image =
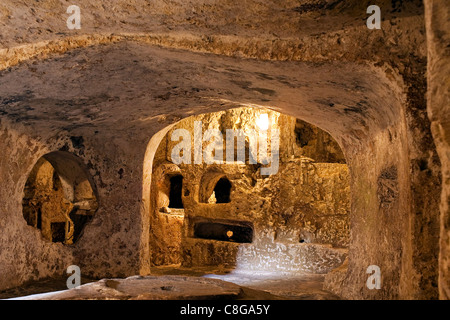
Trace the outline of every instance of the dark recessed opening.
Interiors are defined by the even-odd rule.
[[[36,227],[39,229],[43,228],[42,227],[42,215],[41,210],[39,207],[37,210],[36,220],[37,218]]]
[[[243,226],[228,224],[208,222],[199,222],[194,225],[194,236],[198,238],[209,239],[214,240],[235,242],[244,243],[251,243],[253,238],[253,229],[248,226]]]
[[[230,202],[231,184],[229,180],[225,177],[222,177],[217,183],[214,189],[215,196],[216,200],[216,203],[228,203]]]
[[[182,194],[183,176],[181,175],[177,175],[170,178],[170,185],[169,204],[169,208],[180,209],[184,208],[182,200]]]
[[[51,231],[52,241],[55,242],[64,242],[66,237],[65,232],[66,227],[66,223],[64,222],[54,222],[52,223],[51,224]]]
[[[69,216],[73,223],[74,227],[73,238],[73,242],[76,242],[81,235],[81,234],[83,230],[83,226],[89,222],[92,218],[92,216],[83,214],[77,214],[77,210],[73,210],[69,215]]]
[[[97,208],[96,198],[90,182],[78,159],[69,153],[55,152],[40,158],[30,173],[24,189],[23,206],[23,215],[27,224],[40,230],[43,236],[47,241],[60,242],[71,245],[81,236],[84,225],[91,219]]]

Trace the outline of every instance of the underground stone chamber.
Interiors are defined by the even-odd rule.
[[[90,180],[82,166],[81,161],[69,153],[65,152],[52,152],[40,158],[32,170],[25,185],[23,201],[23,215],[28,225],[40,230],[44,238],[49,241],[62,243],[70,245],[77,241],[83,231],[84,225],[90,221],[98,208],[97,200]]]
[[[1,93],[12,101],[4,111],[11,115],[2,119],[4,148],[17,149],[24,162],[17,166],[11,166],[15,161],[11,152],[3,161],[4,181],[21,181],[22,187],[2,194],[6,210],[21,228],[9,223],[7,229],[25,244],[33,234],[28,230],[22,212],[23,191],[32,168],[38,160],[29,145],[45,154],[55,150],[66,150],[78,156],[86,166],[98,194],[99,208],[73,248],[61,248],[37,239],[28,247],[11,246],[2,252],[6,255],[18,250],[24,259],[16,263],[26,266],[22,271],[5,261],[5,269],[29,279],[34,264],[43,265],[42,270],[31,279],[63,271],[65,265],[78,264],[87,275],[97,277],[148,274],[152,265],[213,266],[223,264],[232,268],[273,268],[277,261],[263,255],[267,251],[293,253],[279,269],[289,272],[298,264],[316,272],[327,273],[328,289],[347,297],[355,293],[339,291],[359,285],[367,297],[374,293],[365,288],[367,266],[377,263],[386,272],[382,292],[389,297],[399,296],[399,287],[410,293],[417,278],[407,276],[415,268],[428,268],[437,262],[436,251],[430,250],[430,256],[422,256],[427,263],[420,263],[419,247],[412,249],[411,198],[407,131],[403,111],[403,99],[392,82],[370,67],[348,63],[312,64],[286,62],[246,61],[245,67],[233,58],[174,51],[130,42],[107,46],[86,48],[74,53],[89,56],[94,66],[84,70],[84,94],[95,98],[91,125],[86,125],[82,107],[88,100],[76,100],[76,90],[69,91],[62,85],[69,75],[60,80],[49,72],[44,75],[58,93],[58,98],[43,99],[30,94],[19,99],[8,85],[16,77],[42,95],[46,94],[27,69],[20,67],[2,77]],[[166,159],[170,149],[159,154],[158,147],[169,142],[167,133],[182,121],[187,121],[186,127],[194,128],[193,114],[212,114],[244,106],[243,119],[255,113],[254,105],[264,110],[266,99],[272,107],[263,113],[277,113],[303,120],[327,131],[339,145],[331,143],[329,135],[299,122],[281,127],[280,135],[289,128],[289,139],[280,138],[281,148],[279,172],[295,172],[293,185],[257,176],[264,165],[211,165],[191,171]],[[288,224],[300,223],[291,209],[273,199],[266,202],[264,193],[293,192],[300,181],[311,182],[308,177],[316,171],[332,173],[335,166],[348,166],[349,197],[348,222],[344,222],[341,213],[329,220],[322,217],[309,226],[298,227],[298,234],[279,220],[265,217],[262,225],[255,222],[262,213],[258,208],[271,205]],[[174,96],[175,101],[192,103],[178,115],[172,114],[164,99],[159,97],[166,88],[161,88],[152,74],[123,61],[132,54],[169,78],[175,74],[178,86],[191,87],[192,77],[196,77],[197,87],[207,89],[212,96],[205,98],[196,89],[189,94],[194,96],[187,100]],[[190,211],[194,206],[199,208],[207,222],[235,225],[243,221],[252,223],[253,233],[252,244],[194,238],[195,221]],[[107,80],[116,77],[140,80],[129,84],[134,91],[145,92],[150,84],[156,92],[138,98],[132,95],[118,99],[100,94],[104,90],[122,91],[120,84]],[[218,181],[225,177],[231,183],[229,202],[217,203],[215,192]],[[234,79],[239,76],[246,78],[257,88],[278,88],[280,94],[261,97],[261,93]],[[259,188],[258,199],[250,201],[235,198],[238,191]],[[72,59],[61,57],[54,60],[38,62],[58,71]],[[346,223],[352,224],[348,238],[318,231],[345,227]],[[294,260],[307,255],[317,260],[324,251],[329,260],[323,264],[309,264]],[[233,128],[233,122],[211,117],[202,122],[206,126],[215,121],[219,129]],[[111,74],[97,73],[94,65],[99,58],[110,66]],[[69,119],[61,123],[61,133],[55,136],[52,121],[59,123],[56,115]],[[180,194],[179,186],[181,181],[181,204],[170,205],[170,198]],[[134,99],[144,99],[149,108],[136,109]],[[60,107],[74,98],[79,107],[66,109]],[[9,123],[18,114],[28,126]],[[429,228],[429,242],[435,243],[434,230]],[[51,268],[37,252],[46,252]],[[310,214],[315,210],[305,205],[302,211]],[[164,65],[171,65],[171,71],[164,74]],[[5,277],[5,287],[15,284]],[[234,217],[226,213],[239,208]],[[223,91],[223,82],[232,90]],[[193,181],[197,181],[198,189],[192,189]],[[24,141],[15,148],[13,141]],[[436,277],[430,272],[429,284]],[[70,136],[63,130],[73,130]],[[295,202],[297,195],[288,198]],[[419,255],[413,262],[412,255]],[[14,170],[6,169],[6,163]]]
[[[448,5],[443,1],[380,1],[383,11],[382,31],[368,30],[365,24],[367,1],[328,1],[322,5],[311,5],[310,1],[264,2],[250,1],[248,7],[228,1],[219,7],[200,0],[190,3],[197,10],[186,10],[182,3],[155,1],[148,5],[118,1],[119,10],[112,17],[89,4],[82,31],[66,32],[58,14],[50,15],[46,2],[35,3],[35,11],[30,11],[27,4],[4,0],[0,6],[3,12],[0,87],[0,178],[0,240],[1,248],[0,289],[9,288],[64,272],[68,265],[79,264],[83,274],[98,278],[148,275],[154,266],[227,265],[231,268],[274,268],[276,254],[284,255],[286,262],[278,267],[287,271],[294,265],[307,265],[299,259],[306,255],[316,262],[325,251],[329,261],[346,261],[335,265],[309,264],[316,272],[326,272],[325,289],[349,299],[425,299],[448,298],[448,152],[447,64]],[[159,145],[167,145],[167,134],[181,122],[208,114],[231,112],[244,106],[249,114],[263,109],[305,121],[308,125],[295,124],[289,132],[301,137],[293,145],[283,138],[278,175],[288,178],[258,177],[262,164],[198,165],[195,170],[176,164],[158,152]],[[68,152],[83,162],[98,204],[74,244],[50,241],[39,227],[38,214],[30,208],[33,169],[43,156],[57,172],[50,180],[56,188],[50,197],[80,202],[65,192],[64,173],[45,155],[55,152]],[[339,212],[339,206],[330,206],[342,193],[337,192],[322,206],[299,186],[314,183],[318,189],[328,181],[310,180],[323,172],[333,177],[337,166],[348,166],[348,211],[326,218],[322,212]],[[382,272],[383,284],[379,291],[366,288],[368,266],[377,264]],[[282,203],[270,194],[287,194],[300,194]],[[226,115],[219,130],[233,127]],[[233,239],[227,231],[253,235]],[[213,234],[205,234],[201,226],[215,226]],[[325,146],[326,152],[317,154],[317,145]],[[44,18],[45,28],[37,22],[37,16]],[[9,19],[23,12],[28,12],[20,19]],[[328,143],[330,134],[339,145]],[[252,193],[252,201],[242,200]],[[331,230],[349,230],[334,234]]]
[[[244,107],[221,112],[195,116],[182,120],[169,129],[160,142],[153,160],[151,198],[154,205],[150,213],[150,248],[152,265],[159,266],[175,264],[185,267],[225,267],[242,271],[295,272],[326,273],[341,265],[347,256],[350,232],[349,228],[350,190],[349,171],[343,154],[337,142],[326,132],[306,122],[270,110]],[[177,163],[173,150],[192,153],[192,157],[184,157],[194,159],[195,148],[189,145],[197,143],[192,135],[185,150],[176,149],[178,144],[185,142],[175,134],[180,130],[197,133],[199,123],[203,134],[216,128],[224,134],[211,140],[202,139],[198,147],[206,158],[209,143],[216,143],[216,138],[221,140],[213,155],[215,163]],[[280,140],[277,152],[278,171],[271,175],[262,175],[261,154],[251,154],[252,143],[257,143],[257,151],[260,146],[270,149],[272,134],[264,135],[265,144],[248,133],[258,133],[258,120],[262,115],[271,120],[271,130],[279,130]],[[179,210],[167,203],[167,190],[172,190],[174,176],[183,182],[178,193],[182,196],[183,209]],[[240,161],[236,161],[239,142],[243,148]],[[243,133],[240,137],[236,134],[230,137],[232,131]],[[231,149],[231,156],[226,150]]]

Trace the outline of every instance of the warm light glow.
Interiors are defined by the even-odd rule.
[[[268,130],[269,126],[269,121],[268,114],[261,114],[259,118],[259,119],[256,120],[256,123],[261,130],[264,130],[262,131]]]
[[[233,232],[230,230],[231,231],[227,231],[227,233],[226,233],[229,238],[231,238],[233,236]]]

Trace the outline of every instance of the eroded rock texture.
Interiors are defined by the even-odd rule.
[[[345,161],[338,145],[326,132],[290,117],[265,109],[241,108],[227,111],[191,117],[176,124],[161,141],[154,159],[152,201],[154,209],[150,224],[152,260],[155,265],[180,263],[184,266],[222,266],[241,268],[246,270],[327,272],[341,264],[346,256],[346,250],[334,250],[333,248],[348,248],[349,238],[350,185],[347,165],[334,162],[321,162],[314,159],[339,159]],[[278,130],[280,135],[276,165],[271,160],[267,166],[259,161],[262,152],[255,153],[254,165],[250,159],[253,143],[263,135],[257,124],[260,116],[266,114],[271,124],[265,138],[269,155],[273,144],[273,130]],[[220,134],[219,148],[213,159],[229,162],[224,164],[194,164],[197,132],[203,158],[208,155],[208,139],[204,142],[207,132],[216,129]],[[186,129],[190,153],[184,155],[190,164],[183,162],[176,165],[180,150],[176,147],[184,143],[177,133]],[[242,164],[237,163],[240,151],[238,138],[234,138],[239,129],[242,135],[249,134],[242,141]],[[262,168],[278,166],[272,175],[264,175]],[[324,140],[329,142],[326,149],[323,144]],[[232,158],[227,157],[230,149]],[[304,128],[300,133],[298,127]],[[302,155],[307,153],[311,158]]]
[[[439,285],[440,297],[443,299],[450,299],[450,262],[449,258],[450,246],[450,216],[449,212],[450,192],[449,183],[450,185],[449,172],[450,118],[449,102],[450,100],[449,80],[450,56],[449,48],[450,40],[449,29],[450,31],[450,6],[438,1],[425,1],[428,51],[428,111],[433,135],[442,165],[442,191],[440,203],[440,240]]]
[[[445,0],[376,1],[382,10],[381,31],[366,28],[367,8],[374,1],[246,1],[246,6],[238,1],[117,1],[113,3],[78,1],[82,14],[81,30],[66,29],[67,1],[49,0],[34,2],[3,0],[0,5],[0,252],[0,289],[14,287],[26,281],[63,273],[70,264],[80,265],[83,274],[96,277],[121,277],[149,273],[151,259],[150,234],[163,232],[153,229],[151,187],[156,178],[153,169],[154,156],[170,125],[191,116],[249,106],[266,108],[306,121],[329,133],[341,148],[347,164],[350,186],[348,261],[327,275],[326,287],[343,298],[358,299],[432,299],[449,297],[449,151],[449,89],[449,4]],[[79,158],[96,192],[98,208],[78,240],[72,245],[51,242],[42,236],[41,230],[27,224],[23,214],[24,191],[30,174],[40,158],[53,152],[67,152]],[[379,265],[384,283],[379,291],[366,288],[368,265]],[[294,161],[284,163],[296,168],[299,175],[309,171]],[[300,177],[287,179],[296,182],[291,191],[299,191]],[[182,261],[161,258],[159,263],[178,263]],[[313,145],[325,144],[330,152],[328,141],[318,139]],[[308,231],[317,238],[330,236],[316,232]],[[306,144],[303,156],[310,157]],[[295,207],[297,199],[289,199]]]

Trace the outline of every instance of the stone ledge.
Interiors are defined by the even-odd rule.
[[[197,277],[177,276],[134,276],[124,279],[103,279],[99,281],[82,285],[74,289],[15,298],[19,300],[196,300],[233,299],[237,299],[241,297],[243,292],[240,286],[227,282],[216,279],[210,279]]]

